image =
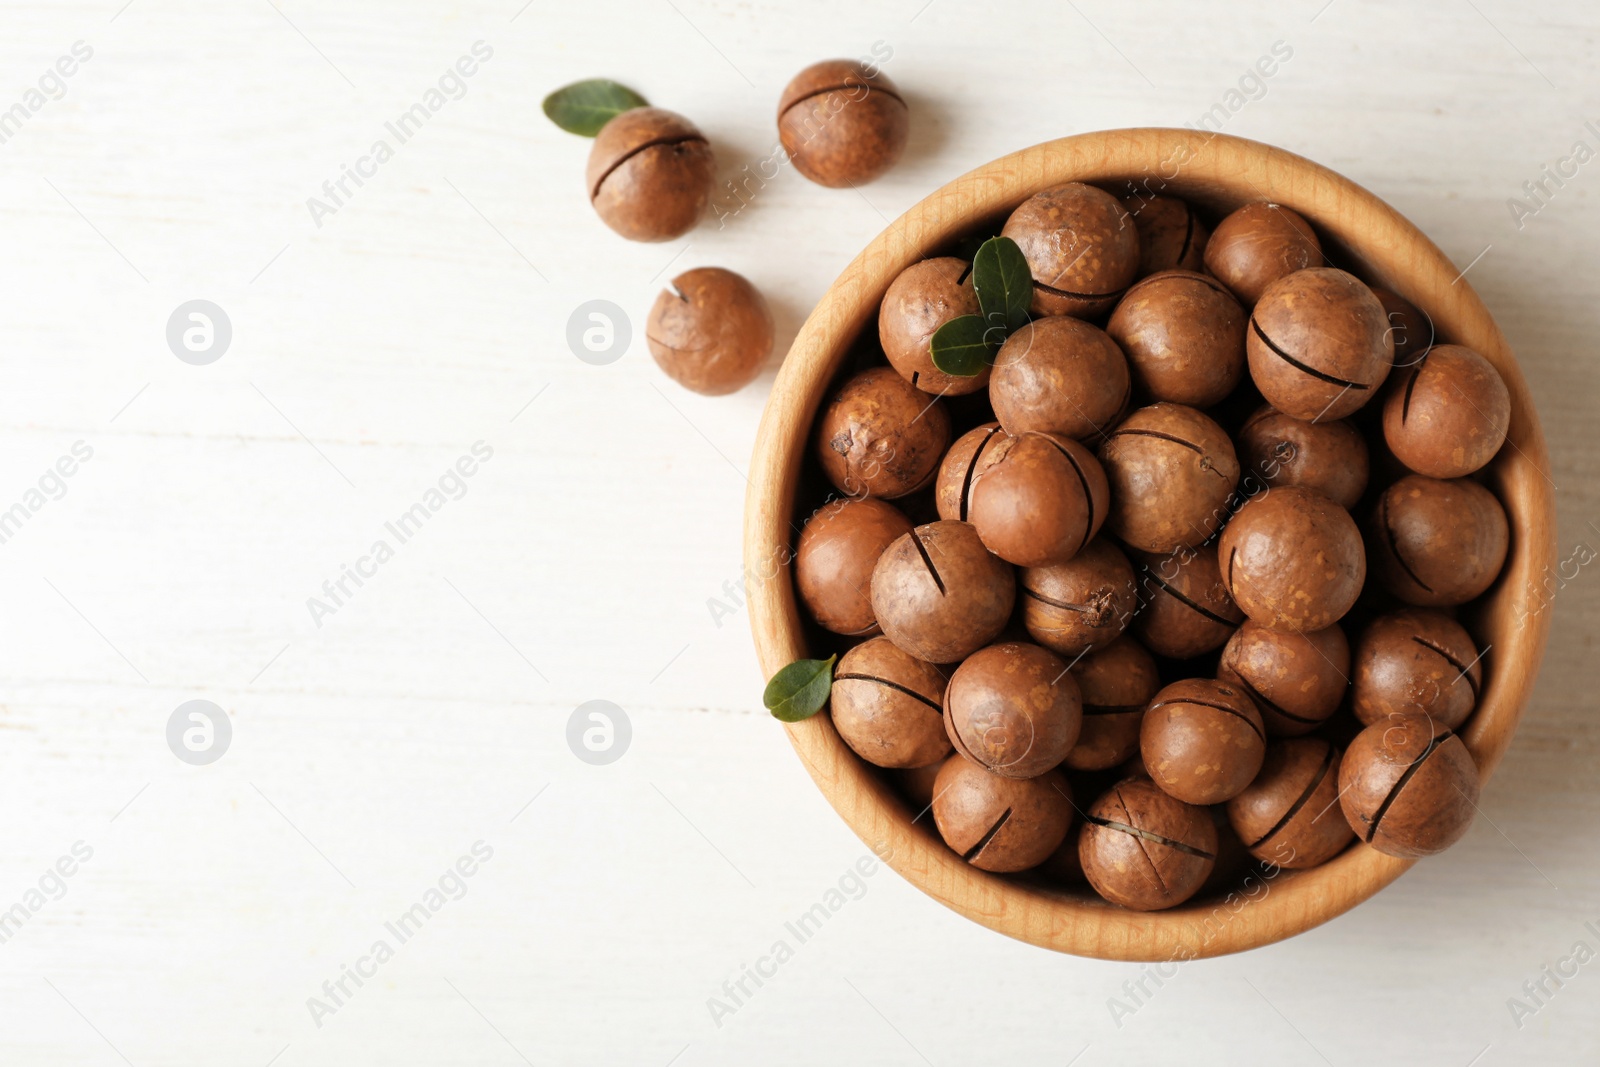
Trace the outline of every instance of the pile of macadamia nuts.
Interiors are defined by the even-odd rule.
[[[1209,225],[1182,199],[1068,183],[1039,192],[1014,210],[1000,232],[1019,246],[1033,275],[1031,321],[1010,333],[982,373],[962,378],[934,365],[931,338],[944,323],[978,311],[965,244],[908,266],[895,280],[817,416],[793,567],[817,648],[840,650],[830,696],[832,726],[860,758],[885,769],[953,851],[976,867],[1067,887],[1085,882],[1105,900],[1137,910],[1163,909],[1237,881],[1251,863],[1296,870],[1325,863],[1357,840],[1396,857],[1441,852],[1465,834],[1476,809],[1479,773],[1457,732],[1473,713],[1491,666],[1455,613],[1494,584],[1508,553],[1508,517],[1496,495],[1473,477],[1503,445],[1511,412],[1507,386],[1481,353],[1435,340],[1428,317],[1405,300],[1331,264],[1312,225],[1283,205],[1251,202]]]

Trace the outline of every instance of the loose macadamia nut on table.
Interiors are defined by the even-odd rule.
[[[1475,814],[1480,785],[1476,765],[1461,739],[1443,724],[1419,715],[1383,719],[1365,728],[1350,745],[1340,765],[1339,792],[1342,809],[1356,836],[1384,854],[1409,858],[1437,854],[1464,836]]]
[[[1211,679],[1196,678],[1179,681],[1163,688],[1150,703],[1141,723],[1140,750],[1145,768],[1155,783],[1170,795],[1191,804],[1206,805],[1224,802],[1246,788],[1260,769],[1266,745],[1263,720],[1248,696],[1239,688]]]
[[[1186,659],[1212,651],[1227,642],[1244,617],[1225,587],[1215,552],[1208,545],[1167,555],[1138,554],[1138,586],[1141,605],[1131,627],[1148,649],[1169,658]]]
[[[991,448],[1007,438],[996,422],[990,422],[966,432],[949,448],[941,462],[935,485],[935,501],[938,514],[941,519],[967,521],[969,517],[972,484],[977,473],[987,466]]]
[[[1076,680],[1069,674],[1067,662],[1041,646],[1018,642],[993,644],[970,655],[953,673],[944,696],[944,726],[957,752],[997,774],[1014,778],[1034,778],[1059,765],[1076,742],[1081,724],[1081,700]]]
[[[1083,720],[1078,739],[1063,763],[1073,770],[1099,771],[1113,768],[1138,754],[1140,725],[1146,707],[1160,689],[1159,673],[1152,655],[1132,637],[1125,637],[1083,655],[1071,666],[1072,675],[1077,679],[1083,706]]]
[[[955,396],[982,390],[989,383],[990,369],[987,365],[978,374],[966,377],[947,374],[933,366],[930,341],[935,331],[956,317],[981,313],[970,278],[970,264],[956,257],[938,257],[917,262],[901,272],[890,286],[881,305],[878,320],[879,339],[889,363],[914,386],[929,394]]]
[[[1392,368],[1393,348],[1385,311],[1370,289],[1352,274],[1332,268],[1316,268],[1296,272],[1270,285],[1254,307],[1247,336],[1247,357],[1252,378],[1267,402],[1292,417],[1317,422],[1342,418],[1354,412],[1374,396]]]
[[[1218,543],[1218,557],[1225,585],[1243,613],[1266,627],[1302,632],[1324,629],[1343,617],[1356,602],[1366,578],[1366,559],[1361,533],[1349,513],[1318,492],[1298,487],[1273,489],[1246,502],[1224,529]]]
[[[1240,381],[1245,365],[1246,313],[1237,300],[1215,279],[1190,271],[1171,270],[1148,276],[1134,285],[1117,304],[1105,330],[1127,358],[1136,385],[1152,399],[1199,407],[1209,407],[1225,399]]]
[[[1311,732],[1337,712],[1350,685],[1351,659],[1349,643],[1342,629],[1336,625],[1304,633],[1270,629],[1252,620],[1244,623],[1229,641],[1220,658],[1217,675],[1219,679],[1242,688],[1260,712],[1269,736],[1297,736]]]
[[[1362,723],[1370,724],[1403,714],[1423,714],[1452,730],[1460,727],[1475,709],[1483,672],[1480,654],[1465,627],[1439,610],[1405,609],[1377,617],[1363,630],[1356,643],[1351,710]]]
[[[1411,474],[1388,488],[1378,500],[1371,519],[1368,540],[1375,574],[1384,588],[1406,603],[1418,606],[1451,606],[1465,603],[1485,592],[1502,570],[1509,546],[1509,528],[1504,508],[1491,491],[1468,479],[1442,480]]]
[[[1109,435],[1098,451],[1111,491],[1111,507],[1106,522],[1108,529],[1131,547],[1149,552],[1168,553],[1202,544],[1222,526],[1240,473],[1234,448],[1226,433],[1210,418],[1192,408],[1163,402],[1136,410]]]
[[[1038,318],[1011,333],[996,355],[990,385],[990,398],[997,419],[1008,432],[1016,435],[1031,430],[1058,433],[1077,440],[1106,432],[1125,408],[1131,388],[1127,362],[1118,346],[1100,328],[1067,315]]]
[[[1024,626],[1036,641],[1059,654],[1070,657],[1113,640],[1124,631],[1137,608],[1138,601],[1134,570],[1126,555],[1107,538],[1095,538],[1069,561],[1026,569],[1019,576]]]
[[[778,126],[781,144],[798,171],[817,184],[835,189],[870,182],[892,167],[903,152],[909,135],[909,111],[896,86],[879,68],[851,59],[821,61],[802,70],[785,88],[779,101]]]
[[[950,419],[943,405],[915,388],[890,367],[876,367],[850,378],[827,403],[817,422],[815,450],[824,472],[839,491],[851,496],[866,495],[891,499],[904,496],[931,483],[950,440]]]
[[[661,108],[643,107],[622,112],[603,126],[592,146],[587,166],[587,185],[593,206],[603,221],[619,235],[634,241],[666,241],[684,234],[698,222],[710,199],[715,169],[713,154],[703,134],[685,117]]]
[[[1413,472],[1441,479],[1460,477],[1480,469],[1494,457],[1505,440],[1510,420],[1510,396],[1504,381],[1489,361],[1472,349],[1456,345],[1434,345],[1392,385],[1383,407],[1383,435],[1392,453]]]
[[[1412,366],[1435,342],[1435,333],[1432,321],[1414,305],[1390,290],[1373,286],[1372,291],[1384,308],[1389,324],[1389,330],[1394,350],[1393,366],[1397,369]]]
[[[1176,197],[1152,196],[1135,193],[1122,198],[1122,204],[1132,218],[1139,236],[1140,252],[1139,274],[1143,276],[1174,269],[1197,271],[1203,270],[1203,254],[1210,233],[1186,202]]]
[[[1355,506],[1367,486],[1370,454],[1361,432],[1353,424],[1342,420],[1311,422],[1293,418],[1265,404],[1250,417],[1235,438],[1244,492],[1253,495],[1264,487],[1299,486],[1321,492],[1346,510]]]
[[[693,392],[715,396],[734,392],[756,379],[771,353],[774,339],[774,322],[765,299],[743,276],[720,268],[700,268],[680,274],[658,297],[651,311],[647,331],[648,346],[656,362],[667,375]]]
[[[921,767],[942,760],[952,751],[941,714],[945,676],[936,666],[902,652],[887,639],[880,636],[854,647],[836,663],[829,701],[833,726],[852,750],[871,764],[893,768]]]
[[[863,636],[879,632],[870,599],[871,576],[877,560],[890,543],[912,530],[912,522],[892,504],[873,498],[847,498],[830,502],[808,520],[797,542],[794,576],[800,598],[812,617],[827,630],[853,636]]]
[[[1096,535],[1108,511],[1108,489],[1105,475],[1094,455],[1076,441],[1058,435],[1030,432],[1015,437],[1008,435],[985,451],[982,470],[974,474],[968,517],[987,548],[997,556],[1019,566],[1039,566],[1071,559]]]
[[[969,523],[941,521],[921,526],[891,544],[880,557],[872,576],[871,597],[875,615],[886,636],[905,652],[932,663],[956,663],[998,637],[1008,623],[1015,600],[1015,579],[1012,567],[985,549],[974,528]]]
[[[976,868],[997,873],[1019,872],[1041,864],[1060,845],[1072,823],[1073,807],[1070,788],[1065,777],[1056,771],[1030,779],[1008,778],[991,772],[958,755],[943,764],[934,784],[933,813],[936,825],[946,844]]]
[[[1136,277],[1140,255],[1138,231],[1119,201],[1103,190],[1074,181],[1052,187],[1032,196],[1011,214],[1001,233],[1017,243],[1030,267],[1034,284],[1033,310],[1038,314],[1093,317],[1107,312]]]
[[[1219,223],[1205,247],[1204,267],[1227,286],[1248,309],[1255,304],[1270,284],[1297,271],[1324,265],[1321,246],[1310,225],[1291,209],[1271,203],[1250,203],[1236,210]]]
[[[1218,838],[1211,815],[1205,808],[1187,804],[1168,795],[1148,779],[1130,778],[1119,783],[1096,800],[1087,812],[1078,843],[1083,872],[1092,887],[1106,900],[1134,909],[1148,911],[1172,907],[1190,898],[1203,884],[1214,866]]]
[[[1273,742],[1268,748],[1260,772],[1250,785],[1226,804],[1229,821],[1251,855],[1258,860],[1286,869],[1306,869],[1326,862],[1348,845],[1354,835],[1339,806],[1338,785],[1340,754],[1328,741],[1320,738],[1295,738]]]

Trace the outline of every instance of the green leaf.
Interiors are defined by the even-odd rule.
[[[787,723],[799,722],[817,713],[827,702],[831,690],[833,666],[838,656],[831,656],[826,660],[798,660],[780,669],[767,684],[763,694],[763,704],[775,718]]]
[[[936,330],[931,340],[931,356],[933,364],[938,370],[956,377],[970,377],[978,375],[992,359],[1004,337],[1004,329],[998,326],[992,327],[980,315],[965,315],[951,320]]]
[[[986,240],[974,255],[972,272],[974,288],[982,314],[989,324],[1002,326],[1008,332],[1019,328],[1029,321],[1033,281],[1030,268],[1019,246],[1009,238],[1002,236]]]
[[[574,83],[552,92],[543,102],[544,113],[558,126],[569,132],[593,138],[609,120],[624,111],[648,105],[643,97],[619,83],[605,79],[592,79]]]

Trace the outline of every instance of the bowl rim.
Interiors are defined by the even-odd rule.
[[[1135,183],[1219,209],[1263,199],[1288,206],[1313,221],[1328,248],[1359,264],[1362,276],[1407,298],[1432,318],[1440,335],[1482,352],[1504,376],[1513,403],[1508,443],[1482,475],[1505,506],[1511,530],[1510,552],[1498,581],[1465,619],[1486,653],[1496,650],[1476,712],[1462,735],[1486,783],[1506,750],[1530,695],[1549,632],[1548,601],[1538,599],[1534,580],[1549,573],[1555,556],[1554,496],[1546,444],[1526,382],[1499,328],[1464,276],[1426,236],[1388,204],[1342,175],[1278,147],[1229,135],[1188,129],[1140,128],[1090,132],[1038,144],[985,164],[934,191],[886,227],[836,278],[798,332],[771,391],[754,445],[745,510],[744,549],[752,632],[765,677],[807,652],[791,574],[795,492],[815,413],[845,356],[899,271],[984,221],[997,218],[1037,191],[1064,182]],[[1261,885],[1147,914],[983,872],[969,865],[921,826],[879,773],[849,751],[825,714],[786,727],[791,743],[818,787],[857,836],[906,879],[951,909],[1008,936],[1056,951],[1112,960],[1157,962],[1218,956],[1269,944],[1327,922],[1389,885],[1415,862],[1386,856],[1359,842],[1319,868],[1256,875]]]

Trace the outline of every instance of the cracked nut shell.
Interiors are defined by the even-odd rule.
[[[935,395],[958,396],[982,390],[989,382],[991,368],[986,366],[976,375],[964,377],[941,372],[931,361],[931,340],[934,332],[954,318],[981,313],[970,278],[970,264],[956,257],[939,257],[920,261],[903,270],[892,282],[880,306],[878,321],[879,339],[889,363],[913,385],[924,392]]]
[[[967,657],[952,675],[944,696],[944,726],[957,752],[994,773],[1011,778],[1034,778],[1058,766],[1077,741],[1083,714],[1077,680],[1069,673],[1067,662],[1041,646],[1019,642],[1006,642],[988,646]]]
[[[1434,326],[1430,318],[1414,305],[1392,291],[1374,286],[1372,291],[1384,308],[1389,325],[1389,330],[1394,350],[1393,366],[1397,369],[1412,366],[1433,345],[1436,336]]]
[[[950,754],[951,748],[944,726],[941,705],[946,678],[936,666],[902,652],[887,639],[879,636],[850,649],[837,663],[830,693],[831,718],[835,729],[854,752],[869,763],[887,768],[916,768],[938,763]]]
[[[935,490],[935,501],[937,512],[941,519],[967,521],[969,517],[972,484],[976,474],[985,467],[993,446],[1006,439],[997,422],[989,422],[968,431],[958,438],[945,454],[936,477]]]
[[[716,168],[711,148],[702,133],[685,117],[661,108],[643,107],[622,112],[604,125],[595,139],[588,160],[586,178],[591,202],[602,220],[619,235],[634,241],[656,242],[674,239],[695,226],[709,202]]]
[[[1483,677],[1482,660],[1471,636],[1462,625],[1441,611],[1429,609],[1404,609],[1374,618],[1357,639],[1354,661],[1352,709],[1358,720],[1368,725],[1402,714],[1422,714],[1453,730],[1461,727],[1475,708]]]
[[[1358,598],[1366,577],[1366,556],[1360,531],[1348,512],[1318,492],[1298,487],[1274,489],[1247,502],[1226,526],[1218,543],[1218,558],[1224,582],[1239,607],[1250,618],[1270,628],[1302,632],[1327,628],[1345,615]]]
[[[1279,410],[1295,418],[1316,422],[1343,418],[1363,406],[1378,391],[1392,367],[1393,347],[1386,312],[1371,290],[1355,276],[1333,267],[1302,270],[1276,281],[1263,292],[1252,313],[1246,343],[1248,363],[1253,380],[1265,399]]]
[[[1193,678],[1172,683],[1159,691],[1148,707],[1141,722],[1140,751],[1145,769],[1157,786],[1175,798],[1196,805],[1218,804],[1235,796],[1253,781],[1261,766],[1266,746],[1264,726],[1258,710],[1242,689],[1213,679]]]
[[[1163,402],[1135,410],[1106,439],[1098,451],[1111,491],[1111,508],[1105,525],[1128,546],[1148,552],[1170,553],[1199,545],[1211,537],[1227,519],[1227,506],[1239,477],[1239,466],[1231,440],[1217,423],[1194,408]]]
[[[945,762],[934,782],[933,820],[946,844],[976,868],[997,873],[1012,873],[1035,867],[1051,855],[1065,838],[1073,819],[1072,793],[1064,775],[1054,771],[1032,779],[1007,778],[993,773],[959,755]]]
[[[737,273],[720,268],[701,268],[682,273],[657,298],[648,319],[647,344],[655,361],[667,375],[689,390],[708,396],[724,395],[742,388],[758,376],[771,353],[774,340],[774,322],[766,301],[750,282]]]
[[[1441,479],[1460,477],[1480,469],[1493,459],[1506,438],[1510,417],[1510,395],[1502,378],[1489,361],[1473,349],[1455,345],[1434,345],[1412,366],[1403,370],[1386,398],[1383,409],[1383,436],[1394,456],[1413,472]]]
[[[1138,754],[1140,725],[1146,707],[1161,687],[1157,665],[1148,651],[1132,637],[1125,637],[1082,655],[1070,668],[1078,682],[1084,716],[1078,739],[1063,763],[1073,770],[1109,770]]]
[[[1451,606],[1466,603],[1485,592],[1502,570],[1509,546],[1509,527],[1503,506],[1491,491],[1468,479],[1441,480],[1410,474],[1389,487],[1378,499],[1369,524],[1368,542],[1375,572],[1384,588],[1406,603],[1417,606]]]
[[[1219,223],[1205,246],[1204,267],[1227,286],[1248,309],[1255,304],[1270,284],[1299,270],[1321,267],[1324,261],[1320,243],[1310,225],[1297,213],[1281,205],[1258,202],[1241,206]]]
[[[1237,300],[1217,280],[1192,271],[1170,270],[1148,276],[1134,285],[1116,305],[1105,330],[1126,357],[1137,386],[1152,399],[1199,407],[1211,407],[1226,398],[1240,381],[1245,367],[1246,313]]]
[[[830,502],[809,518],[798,539],[795,560],[795,581],[801,601],[816,621],[829,631],[854,636],[865,636],[879,632],[870,599],[871,575],[876,562],[888,545],[913,528],[911,521],[893,505],[875,498],[846,498]]]
[[[1329,719],[1339,708],[1350,685],[1351,651],[1343,630],[1336,625],[1303,633],[1270,629],[1250,619],[1237,630],[1224,649],[1218,666],[1217,677],[1244,690],[1260,713],[1269,735],[1284,737],[1307,734]]]
[[[1014,569],[985,549],[974,528],[966,522],[940,521],[921,526],[893,542],[879,559],[872,576],[870,599],[882,631],[903,651],[931,663],[955,663],[993,641],[1005,629],[1015,603]]]
[[[931,483],[950,440],[950,416],[939,401],[932,401],[889,367],[875,367],[850,378],[833,396],[817,421],[815,450],[824,472],[837,489],[849,496],[872,496],[892,499],[904,496]]]
[[[1135,193],[1122,198],[1122,204],[1132,218],[1139,237],[1140,252],[1139,275],[1144,276],[1167,270],[1178,269],[1197,272],[1203,269],[1203,255],[1210,232],[1186,202],[1179,198],[1166,196],[1151,196]]]
[[[1443,724],[1416,715],[1380,721],[1365,728],[1349,746],[1340,765],[1339,790],[1342,809],[1357,837],[1387,855],[1410,859],[1440,853],[1465,835],[1473,820],[1480,789],[1477,767],[1462,740]]]
[[[1186,901],[1198,891],[1214,867],[1218,843],[1212,816],[1205,808],[1189,805],[1166,794],[1148,779],[1128,778],[1112,787],[1089,808],[1078,842],[1080,859],[1086,879],[1101,897],[1113,903],[1141,911],[1166,909]]]
[[[1031,567],[1069,560],[1082,550],[1099,530],[1108,512],[1108,490],[1106,475],[1092,453],[1076,441],[1054,434],[1028,432],[1016,437],[1005,435],[985,451],[982,468],[973,477],[968,517],[986,547],[997,556],[1019,566]]]
[[[1026,200],[1010,215],[1001,233],[1016,242],[1028,262],[1034,283],[1033,310],[1038,315],[1071,315],[1084,318],[1095,317],[1110,309],[1136,276],[1140,258],[1139,233],[1120,202],[1102,189],[1072,181],[1046,189]]]
[[[1138,605],[1134,570],[1126,555],[1109,538],[1095,538],[1069,561],[1025,569],[1019,576],[1023,623],[1029,634],[1042,645],[1063,656],[1071,657],[1113,641],[1124,632]]]
[[[1140,608],[1133,620],[1132,629],[1149,649],[1168,658],[1188,659],[1216,649],[1228,641],[1244,617],[1225,587],[1215,552],[1203,547],[1164,555],[1137,554]]]
[[[996,355],[988,394],[998,420],[1009,433],[1020,434],[1029,431],[1051,432],[1078,439],[1104,434],[1124,410],[1131,392],[1129,367],[1122,351],[1103,330],[1079,319],[1060,315],[1037,318],[1010,334]]]
[[[780,98],[777,122],[781,144],[798,171],[813,182],[833,189],[871,182],[895,164],[903,152],[909,136],[909,109],[894,83],[878,67],[854,60],[841,59],[818,62],[804,69],[789,82]]]
[[[1273,742],[1268,748],[1260,772],[1252,783],[1227,804],[1228,821],[1253,858],[1280,868],[1305,869],[1322,864],[1343,850],[1354,836],[1338,805],[1339,750],[1323,738],[1294,738]]]
[[[1298,486],[1316,490],[1346,509],[1356,506],[1366,488],[1369,472],[1369,451],[1362,433],[1346,420],[1309,422],[1291,417],[1266,404],[1257,410],[1239,431],[1235,441],[1244,475],[1243,489],[1250,494],[1262,487]]]

